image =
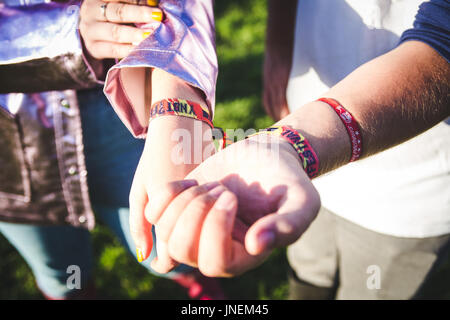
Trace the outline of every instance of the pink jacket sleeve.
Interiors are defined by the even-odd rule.
[[[217,59],[215,50],[213,0],[160,0],[160,8],[164,11],[165,19],[158,29],[138,46],[132,53],[110,69],[107,75],[104,90],[106,95],[120,118],[135,137],[145,137],[147,129],[141,126],[136,117],[133,107],[144,103],[144,70],[148,67],[160,68],[180,78],[203,91],[209,108],[214,111],[215,99],[215,89],[218,70]]]

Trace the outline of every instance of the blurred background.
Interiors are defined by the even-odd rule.
[[[216,40],[219,63],[219,76],[217,86],[217,102],[215,120],[215,125],[224,128],[265,128],[273,122],[265,115],[262,106],[261,96],[262,90],[262,67],[264,48],[264,38],[266,18],[266,0],[260,0],[222,0],[215,3],[216,25]],[[184,291],[171,281],[151,275],[121,246],[108,229],[98,223],[92,235],[95,258],[95,276],[98,296],[102,298],[119,299],[187,299]],[[284,249],[279,249],[260,267],[239,277],[221,280],[228,297],[232,299],[285,299],[287,295],[287,284],[286,275],[287,263]],[[32,273],[22,258],[0,233],[0,299],[43,299],[36,286]]]

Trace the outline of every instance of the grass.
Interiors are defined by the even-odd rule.
[[[271,124],[271,120],[264,114],[261,101],[262,84],[261,76],[264,47],[264,36],[266,13],[266,0],[250,0],[246,1],[229,0],[215,2],[217,50],[220,68],[217,89],[217,100],[215,124],[225,128],[262,128]],[[187,297],[179,287],[170,281],[150,274],[142,267],[138,265],[132,256],[118,242],[107,228],[100,224],[91,232],[95,259],[95,275],[98,294],[102,298],[121,299],[182,299]],[[237,278],[221,280],[228,296],[237,299],[285,299],[287,292],[287,283],[285,273],[287,266],[285,251],[279,249],[262,266]],[[35,284],[33,276],[29,268],[22,258],[3,236],[0,236],[0,299],[38,299],[42,298]]]

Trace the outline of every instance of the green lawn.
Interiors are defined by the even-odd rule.
[[[226,128],[264,128],[272,123],[264,114],[261,103],[261,75],[264,47],[264,36],[266,13],[266,1],[262,0],[240,1],[234,0],[216,1],[217,50],[220,68],[217,90],[216,125]],[[99,297],[118,299],[181,299],[186,297],[183,291],[170,281],[151,275],[133,259],[104,226],[98,225],[92,234],[95,257],[95,275]],[[286,297],[287,287],[285,272],[287,265],[284,250],[278,250],[260,267],[238,278],[221,280],[229,297],[239,299],[282,299]],[[36,287],[30,270],[21,257],[4,238],[0,235],[0,299],[34,299],[42,298]]]

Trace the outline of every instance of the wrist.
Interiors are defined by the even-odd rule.
[[[334,110],[330,106],[323,102],[319,101],[314,101],[298,108],[294,112],[275,124],[276,125],[286,125],[292,127],[305,137],[309,142],[320,160],[318,176],[335,169],[347,163],[351,152],[351,146],[347,131],[341,120]]]
[[[279,150],[280,154],[282,154],[291,159],[296,160],[293,162],[297,162],[302,167],[301,161],[297,153],[290,143],[286,140],[279,136],[269,134],[262,132],[256,135],[249,136],[246,140],[257,143],[260,145],[264,144],[266,149],[273,150]],[[276,147],[272,146],[276,145]]]
[[[317,176],[319,171],[319,158],[307,139],[304,136],[294,129],[293,129],[288,126],[273,126],[254,134],[253,136],[258,136],[258,138],[265,137],[263,141],[268,139],[267,135],[268,136],[273,136],[283,140],[289,144],[291,152],[295,150],[296,157],[299,161],[299,163],[308,176],[311,179]],[[281,146],[281,150],[285,149],[285,145],[278,142],[278,146]]]
[[[145,149],[151,150],[151,153],[155,156],[160,156],[167,162],[172,165],[187,165],[195,167],[202,162],[208,157],[215,152],[212,135],[212,130],[210,126],[202,121],[190,118],[178,116],[167,116],[152,119],[149,124]]]
[[[201,89],[195,88],[179,78],[160,69],[147,68],[145,72],[145,116],[146,126],[148,126],[151,116],[151,110],[155,103],[161,101],[174,99],[191,101],[207,111],[213,117],[210,109],[207,105],[205,97]]]

